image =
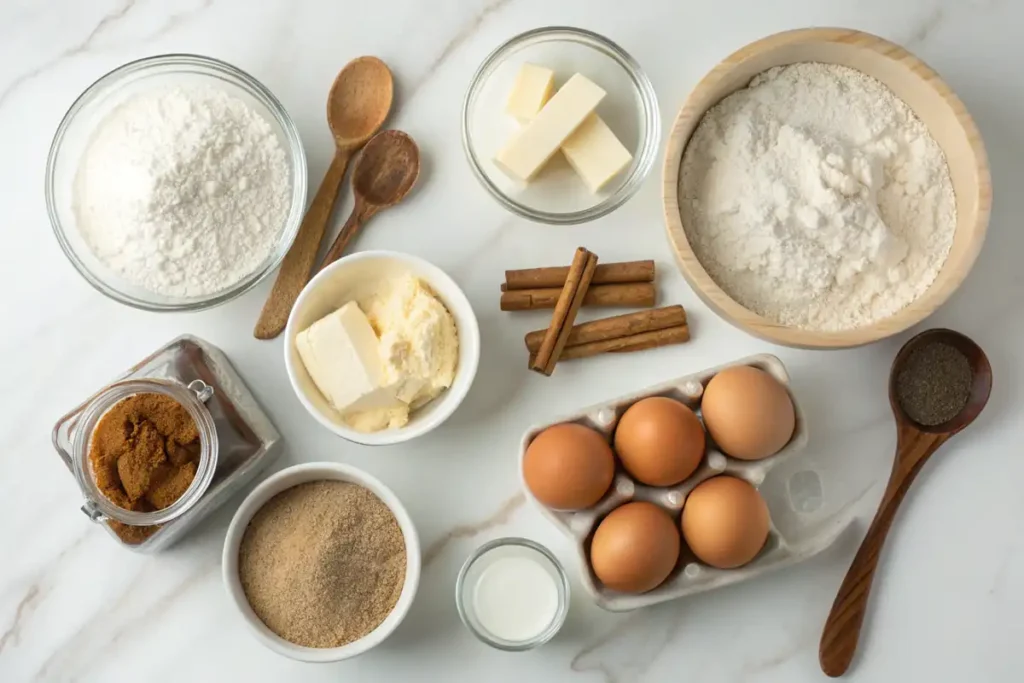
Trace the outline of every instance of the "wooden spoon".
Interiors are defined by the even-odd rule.
[[[896,356],[890,373],[889,398],[897,425],[897,448],[892,472],[878,510],[841,585],[825,625],[820,643],[819,660],[823,672],[832,678],[846,673],[855,652],[864,618],[871,585],[885,539],[901,502],[926,461],[940,446],[975,420],[988,401],[992,383],[992,371],[985,353],[971,340],[962,334],[947,329],[934,329],[923,332],[907,342]],[[967,357],[973,371],[973,384],[968,402],[956,416],[947,422],[933,426],[926,426],[915,423],[900,406],[896,392],[896,378],[911,353],[920,346],[940,342],[956,347]]]
[[[365,222],[382,210],[395,205],[405,197],[417,180],[420,168],[419,150],[412,138],[402,131],[388,130],[376,135],[367,143],[354,169],[352,179],[355,201],[352,213],[323,260],[320,270],[339,258]]]
[[[390,70],[380,59],[366,56],[351,61],[340,72],[332,85],[327,102],[327,119],[336,147],[334,157],[314,198],[308,209],[294,241],[283,261],[274,285],[254,330],[254,336],[259,339],[272,339],[283,331],[294,302],[311,275],[327,223],[333,211],[349,160],[381,127],[391,108],[393,97],[393,80]]]

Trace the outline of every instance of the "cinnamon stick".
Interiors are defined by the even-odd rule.
[[[668,328],[605,340],[564,347],[559,360],[563,361],[589,357],[609,352],[631,352],[670,345],[683,343],[689,340],[689,332],[686,324]],[[536,355],[531,355],[532,364]]]
[[[569,267],[545,267],[537,268],[505,271],[506,280],[502,287],[502,291],[551,288],[560,288],[565,284],[569,271]],[[655,278],[655,262],[650,260],[601,264],[597,266],[591,284],[596,285],[642,282],[653,282]]]
[[[685,310],[680,304],[632,313],[586,322],[572,327],[566,344],[567,348],[584,344],[603,341],[679,326],[685,326],[687,322]],[[528,333],[525,337],[525,343],[530,353],[537,353],[547,330],[537,330]]]
[[[554,312],[548,329],[535,356],[531,361],[530,368],[547,376],[552,374],[567,341],[578,311],[582,305],[597,265],[597,256],[580,246],[576,252],[564,285],[556,303]]]
[[[600,307],[654,307],[656,300],[656,291],[654,283],[627,283],[618,284],[595,285],[588,289],[582,305]],[[512,311],[546,309],[554,308],[562,291],[557,288],[544,288],[501,292],[501,311]]]

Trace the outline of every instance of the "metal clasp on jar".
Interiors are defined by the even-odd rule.
[[[110,519],[104,514],[103,514],[92,500],[87,499],[80,509],[87,517],[94,522],[105,522]]]
[[[201,380],[196,379],[190,382],[187,386],[188,389],[194,393],[199,401],[206,403],[214,394],[214,388]]]

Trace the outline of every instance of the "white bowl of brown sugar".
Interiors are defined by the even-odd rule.
[[[355,467],[331,463],[311,463],[289,467],[271,476],[251,492],[239,507],[228,529],[223,552],[223,577],[229,596],[258,639],[274,652],[305,662],[332,662],[347,659],[368,651],[385,640],[407,615],[418,588],[421,565],[419,539],[411,518],[395,494],[377,479]]]

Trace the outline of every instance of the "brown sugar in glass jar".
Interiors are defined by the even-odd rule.
[[[187,333],[174,339],[147,356],[60,418],[54,426],[52,437],[55,450],[77,482],[86,503],[80,508],[92,520],[100,524],[120,546],[141,553],[154,553],[171,546],[258,475],[281,451],[281,436],[225,353],[212,344]],[[108,450],[95,452],[101,473],[97,482],[96,466],[90,459],[90,447],[101,443]],[[134,410],[117,410],[118,403],[135,396]],[[146,394],[157,394],[162,399],[155,405],[143,405]],[[114,428],[120,423],[125,431],[123,440]],[[104,416],[115,418],[100,428]],[[137,450],[126,454],[125,445]],[[132,409],[134,405],[121,403],[123,408]],[[138,439],[150,439],[140,445]]]
[[[139,379],[115,383],[96,396],[84,410],[72,442],[72,462],[74,474],[87,501],[83,508],[93,520],[106,522],[123,543],[132,545],[144,542],[164,524],[183,515],[201,498],[213,479],[218,457],[218,442],[212,417],[202,402],[213,392],[202,382],[187,387],[175,382],[161,379]],[[162,454],[162,460],[148,468],[143,460]],[[121,430],[132,433],[122,435],[131,445],[116,443]],[[174,406],[179,406],[186,414],[175,414]],[[186,424],[164,424],[170,419]],[[189,417],[194,427],[187,424]]]

